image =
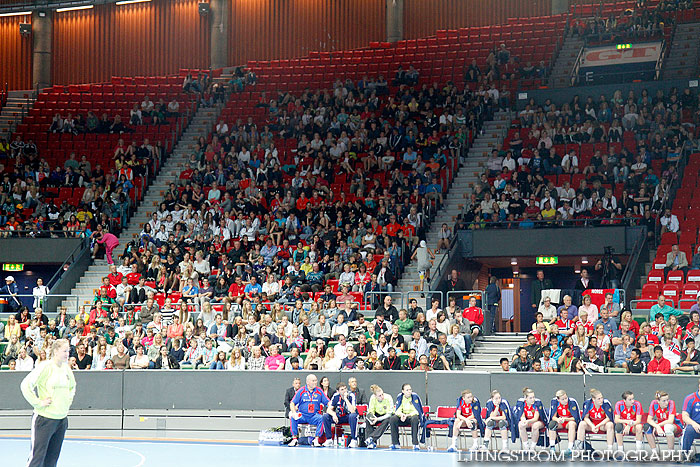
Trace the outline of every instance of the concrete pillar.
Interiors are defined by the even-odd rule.
[[[228,66],[228,41],[230,25],[229,16],[230,0],[210,0],[210,47],[211,51],[210,64],[211,68],[216,69]]]
[[[33,58],[32,81],[33,89],[43,89],[52,85],[52,19],[53,13],[50,9],[45,11],[34,11],[32,15],[32,48]],[[71,45],[65,44],[69,47]]]
[[[569,0],[551,0],[551,11],[552,15],[556,15],[568,12],[569,8]]]
[[[404,0],[386,0],[386,26],[387,42],[396,42],[404,39],[403,21],[404,9]]]

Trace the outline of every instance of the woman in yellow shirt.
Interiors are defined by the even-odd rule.
[[[21,336],[21,328],[14,315],[9,315],[8,322],[5,328],[4,332],[4,336],[5,340],[10,341],[12,336],[15,336],[19,339]]]

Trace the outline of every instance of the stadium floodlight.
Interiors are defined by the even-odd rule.
[[[123,1],[118,1],[117,0],[116,5],[124,5],[138,3],[146,2],[150,2],[152,0],[121,0]]]
[[[30,15],[33,13],[30,11],[23,11],[19,12],[14,12],[4,13],[0,13],[0,17],[20,16],[25,15]]]
[[[60,8],[56,9],[56,12],[66,12],[70,11],[83,10],[90,9],[94,8],[94,5],[90,4],[91,5],[84,5],[80,6],[68,7]]]

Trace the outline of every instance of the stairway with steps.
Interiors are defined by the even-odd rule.
[[[563,88],[570,87],[571,83],[570,79],[573,68],[580,51],[583,45],[583,41],[579,36],[567,36],[552,68],[548,82],[549,88]]]
[[[143,227],[162,200],[165,192],[171,182],[176,181],[185,167],[191,153],[195,148],[198,137],[209,135],[225,104],[219,104],[213,107],[200,107],[192,119],[182,135],[172,154],[164,164],[159,174],[148,189],[140,206],[130,220],[129,225],[120,235],[120,245],[114,253],[120,253],[129,241],[136,240]],[[88,269],[84,275],[72,290],[70,294],[78,296],[78,303],[74,297],[67,298],[62,304],[68,308],[70,313],[75,313],[77,304],[81,305],[92,301],[95,289],[100,287],[102,278],[108,273],[106,260],[97,260]]]
[[[22,115],[26,115],[33,106],[36,99],[32,91],[9,91],[7,101],[0,112],[0,138],[9,138],[15,127],[21,123]]]
[[[497,371],[501,371],[499,361],[502,357],[506,357],[511,361],[516,352],[517,348],[527,343],[527,333],[497,333],[490,336],[479,336],[476,341],[469,359],[465,363],[464,370]]]
[[[663,67],[663,79],[686,79],[697,76],[698,63],[700,40],[700,23],[677,24],[670,50],[667,54]]]
[[[430,229],[426,234],[426,241],[429,248],[434,250],[437,246],[440,231],[443,223],[447,223],[450,228],[454,226],[457,216],[464,211],[467,200],[484,169],[492,150],[500,145],[507,134],[512,117],[510,111],[499,111],[494,114],[493,120],[484,122],[481,134],[474,140],[467,157],[463,160],[450,188],[444,198],[444,204],[431,224]],[[419,290],[420,282],[416,263],[412,263],[407,265],[398,283],[397,291],[414,291]],[[431,273],[431,279],[437,272],[437,268],[447,251],[442,251],[436,256]]]

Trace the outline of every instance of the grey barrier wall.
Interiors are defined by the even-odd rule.
[[[486,230],[462,230],[458,232],[460,242],[461,252],[464,257],[512,257],[523,256],[556,255],[560,256],[602,254],[605,246],[612,246],[617,254],[627,254],[626,227],[622,226],[607,226],[603,228],[577,228],[513,230],[490,229]],[[631,242],[630,249],[635,245]]]
[[[677,87],[680,92],[687,87],[697,88],[698,84],[696,79],[690,80],[672,80],[652,81],[633,83],[625,83],[590,86],[583,86],[572,88],[532,90],[523,91],[518,93],[516,104],[517,110],[522,110],[528,102],[530,98],[534,98],[536,103],[542,105],[546,99],[549,99],[558,106],[572,101],[574,95],[579,95],[583,103],[588,96],[592,96],[596,101],[602,95],[611,98],[616,90],[621,89],[625,98],[629,91],[634,90],[637,97],[641,96],[641,91],[646,88],[649,92],[649,96],[653,97],[659,89],[664,90],[665,96],[670,92],[671,88]],[[524,99],[520,99],[522,93]]]
[[[124,379],[122,371],[74,371],[77,386],[76,395],[72,406],[73,410],[121,410],[123,406],[123,389]],[[24,399],[21,393],[20,386],[21,381],[28,374],[25,372],[4,371],[0,372],[0,410],[32,409]]]
[[[268,371],[239,372],[190,370],[172,371],[116,371],[75,372],[77,387],[76,397],[72,409],[77,410],[253,410],[269,411],[283,410],[284,393],[291,385],[294,377],[300,377],[304,381],[308,372]],[[403,383],[410,383],[413,390],[423,398],[424,403],[434,409],[441,405],[453,405],[463,389],[470,389],[484,404],[493,389],[499,390],[504,398],[513,403],[521,396],[523,387],[532,388],[537,396],[547,405],[558,389],[563,389],[571,396],[582,402],[592,388],[598,389],[613,403],[619,400],[623,391],[631,390],[646,410],[657,390],[667,391],[680,412],[684,396],[698,390],[698,377],[689,376],[634,375],[612,374],[585,376],[579,374],[493,373],[394,371],[361,372],[315,372],[319,379],[327,375],[333,389],[339,381],[347,382],[348,378],[355,377],[369,400],[371,384],[377,384],[394,397],[400,392]],[[0,374],[0,410],[30,409],[20,392],[20,382],[27,373],[4,371]]]
[[[33,238],[5,238],[0,240],[0,263],[50,264],[59,264],[63,263],[69,253],[73,251],[82,241],[82,239],[76,238],[63,238],[55,239]]]

